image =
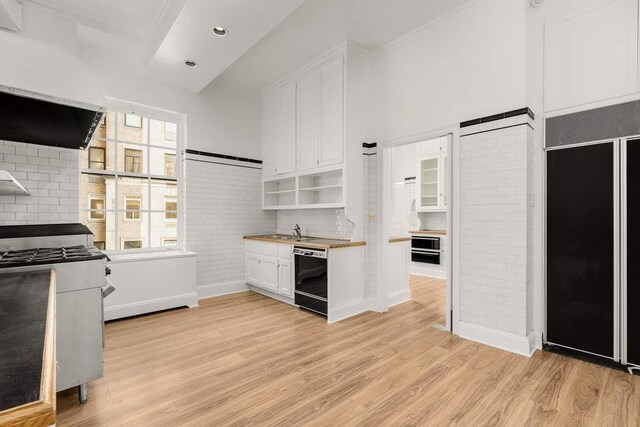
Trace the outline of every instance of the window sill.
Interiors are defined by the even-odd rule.
[[[172,251],[140,252],[136,253],[129,253],[107,254],[111,260],[111,264],[118,263],[122,263],[153,260],[182,258],[189,257],[196,257],[196,252],[174,250]]]

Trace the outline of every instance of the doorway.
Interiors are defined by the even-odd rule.
[[[397,241],[402,238],[407,239],[407,273],[411,300],[422,305],[433,313],[433,327],[448,331],[452,331],[452,239],[452,165],[453,133],[445,132],[382,148],[382,228],[383,242]],[[392,252],[387,248],[382,257],[389,257]],[[386,269],[393,269],[386,258]],[[395,276],[386,275],[389,281]],[[388,283],[387,287],[394,287],[393,283]]]

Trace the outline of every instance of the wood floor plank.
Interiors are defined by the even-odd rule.
[[[387,313],[366,313],[329,326],[318,316],[250,292],[203,300],[198,308],[174,310],[107,323],[106,327],[105,378],[91,383],[89,404],[79,406],[75,389],[62,392],[57,396],[59,426],[170,426],[292,425],[335,426],[430,425],[584,425],[609,426],[639,425],[640,379],[622,372],[607,369],[546,352],[538,352],[530,359],[468,341],[432,327],[434,323],[445,324],[446,284],[444,280],[411,276],[412,301],[394,307]]]

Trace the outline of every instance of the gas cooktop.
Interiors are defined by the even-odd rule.
[[[49,248],[39,248],[19,250],[13,250],[5,251],[0,254],[0,268],[18,267],[25,266],[60,263],[93,260],[107,258],[104,254],[94,246],[88,246],[81,245],[77,246]]]

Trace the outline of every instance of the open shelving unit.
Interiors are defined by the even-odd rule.
[[[320,206],[323,207],[344,207],[343,168],[338,169],[298,176],[298,205],[306,207]]]
[[[270,210],[300,209],[340,208],[345,207],[345,192],[343,167],[328,170],[305,173],[285,178],[281,178],[264,181],[263,192],[263,209]]]
[[[264,182],[263,203],[263,207],[266,209],[272,208],[273,209],[280,209],[284,207],[295,206],[296,204],[296,181],[295,177],[291,177],[287,178],[283,178]]]

